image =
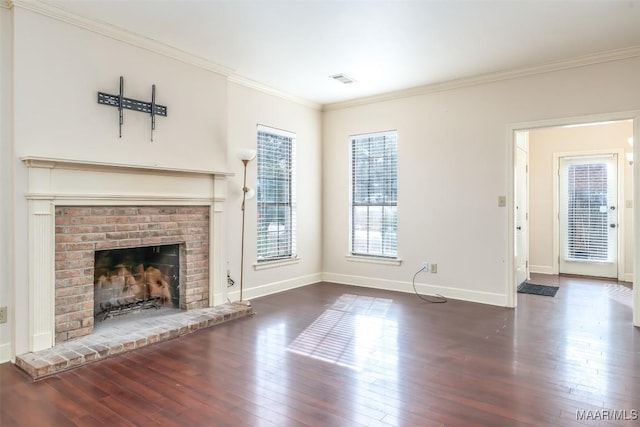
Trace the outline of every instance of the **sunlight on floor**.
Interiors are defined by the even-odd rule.
[[[343,294],[291,343],[287,350],[291,352],[347,367],[356,370],[361,370],[366,366],[383,364],[394,366],[397,362],[397,345],[398,327],[397,322],[389,320],[384,317],[392,303],[392,299],[385,299],[347,294]]]
[[[633,290],[629,287],[617,284],[606,284],[605,291],[609,298],[618,302],[632,309],[633,303]]]

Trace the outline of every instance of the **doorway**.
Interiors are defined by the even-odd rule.
[[[509,166],[510,186],[513,204],[508,213],[509,225],[510,257],[506,305],[512,307],[517,305],[516,289],[524,276],[519,254],[523,253],[521,246],[524,241],[528,242],[529,263],[526,269],[527,278],[531,273],[556,274],[561,272],[560,259],[565,247],[560,241],[561,229],[567,239],[569,225],[567,221],[561,226],[560,221],[559,183],[560,157],[567,161],[571,157],[603,155],[607,154],[611,159],[617,157],[618,179],[623,187],[615,202],[590,206],[599,213],[606,208],[607,229],[607,234],[621,235],[617,242],[613,239],[607,239],[607,250],[606,254],[607,260],[617,255],[615,263],[608,262],[618,273],[581,273],[587,275],[607,277],[633,282],[635,275],[633,268],[636,256],[634,235],[640,221],[633,214],[633,199],[639,185],[632,185],[634,178],[631,157],[635,148],[627,142],[639,133],[640,115],[636,112],[518,124],[509,127],[509,148],[511,161]],[[576,129],[578,137],[574,139],[575,146],[571,149],[556,147],[552,154],[545,153],[542,161],[536,153],[538,141],[536,132],[565,133]],[[528,135],[528,176],[529,186],[524,203],[529,211],[525,215],[526,227],[522,227],[522,215],[517,207],[522,206],[522,182],[518,179],[522,153],[518,140],[521,134]],[[616,123],[627,128],[623,144],[614,149],[607,145],[611,138],[601,138],[603,126]],[[634,292],[634,323],[640,325],[640,295]],[[539,178],[541,163],[549,172],[545,176],[542,188],[533,182]],[[541,232],[540,224],[531,220],[542,215],[545,219],[545,233]],[[616,175],[615,169],[606,168],[607,176]],[[573,263],[583,261],[578,258],[585,255],[574,251],[576,258]],[[519,227],[527,230],[521,239]],[[545,203],[538,203],[541,196],[547,197]],[[535,254],[545,253],[543,261]],[[575,231],[578,224],[571,224]],[[613,183],[616,179],[610,179],[607,183]],[[563,264],[562,272],[568,272]],[[546,215],[541,213],[545,210],[550,213]],[[576,169],[590,169],[583,166]],[[604,170],[601,165],[595,168]],[[554,168],[555,174],[550,171]]]

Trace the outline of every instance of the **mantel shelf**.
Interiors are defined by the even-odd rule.
[[[209,170],[203,170],[179,168],[168,167],[156,165],[147,165],[125,164],[72,159],[49,158],[45,157],[29,156],[20,158],[28,168],[48,168],[52,169],[57,168],[64,169],[87,170],[112,170],[123,169],[131,171],[149,172],[172,173],[200,175],[227,176],[233,176],[234,173]]]

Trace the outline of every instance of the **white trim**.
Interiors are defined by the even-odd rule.
[[[507,173],[507,236],[507,241],[505,242],[507,249],[507,254],[505,278],[505,307],[514,308],[517,306],[517,288],[520,283],[515,283],[517,279],[515,256],[515,213],[513,208],[515,199],[515,169],[517,162],[517,142],[515,136],[516,130],[528,130],[526,129],[519,129],[507,126],[507,133],[506,137],[507,143],[507,163],[509,166]],[[527,199],[527,206],[530,212],[529,202]],[[526,230],[529,230],[529,225]]]
[[[554,274],[553,270],[553,266],[546,266],[530,265],[530,273],[543,274],[552,275]]]
[[[152,165],[128,164],[115,163],[76,159],[53,158],[32,156],[25,156],[20,159],[29,167],[48,168],[57,168],[81,170],[85,171],[90,170],[98,170],[107,169],[116,170],[129,169],[133,171],[139,171],[162,172],[163,174],[174,173],[184,174],[219,175],[233,176],[233,173],[209,170],[188,169],[160,166],[156,164]]]
[[[121,205],[129,204],[132,202],[144,202],[147,204],[165,204],[168,202],[178,205],[191,205],[197,202],[207,201],[206,202],[222,201],[224,199],[214,198],[207,198],[207,199],[176,195],[169,196],[155,195],[107,195],[87,193],[88,194],[75,194],[53,195],[45,193],[30,193],[25,195],[27,200],[54,200],[60,205],[65,204],[74,205],[85,204],[89,201],[96,205],[104,205],[108,204]]]
[[[245,300],[253,299],[301,287],[323,281],[322,280],[322,273],[309,274],[311,275],[297,277],[277,282],[266,284],[244,289],[243,292]],[[228,292],[228,298],[232,301],[239,300],[239,290],[236,290]]]
[[[294,102],[303,106],[320,111],[322,110],[322,105],[312,101],[287,93],[263,84],[241,76],[237,74],[228,75],[228,81],[232,83],[270,95]]]
[[[36,0],[13,0],[12,4],[17,7],[102,35],[128,44],[143,49],[210,71],[226,76],[232,74],[233,70],[229,68],[157,41],[100,21],[83,17],[51,4]]]
[[[372,138],[381,137],[394,136],[398,138],[398,129],[390,129],[386,130],[371,132],[366,132],[355,134],[349,135],[350,141],[354,139],[363,138]]]
[[[640,114],[640,111],[630,110],[632,111],[622,111],[616,112],[595,114],[583,116],[571,116],[563,118],[556,118],[540,120],[528,122],[517,122],[509,124],[508,128],[515,132],[516,131],[525,131],[539,128],[564,127],[574,125],[584,125],[592,123],[611,122],[627,120],[634,120],[635,114]]]
[[[329,111],[403,98],[433,93],[484,84],[519,78],[597,64],[636,57],[640,56],[640,45],[627,48],[607,51],[575,58],[511,70],[485,74],[477,76],[431,84],[367,97],[327,104],[323,105],[323,111]]]
[[[254,263],[253,267],[256,271],[274,268],[280,267],[297,264],[301,261],[301,258],[294,256],[296,257],[280,259]]]
[[[633,241],[634,242],[633,273],[633,278],[632,283],[634,283],[633,298],[633,324],[640,328],[640,292],[637,286],[640,282],[640,209],[633,208],[632,213]],[[638,141],[640,141],[640,111],[637,111],[632,117],[634,121],[633,137],[636,142],[633,146],[634,159],[639,159],[634,161],[632,168],[633,184],[632,182],[634,206],[638,206],[638,202],[640,199],[640,151]]]
[[[297,133],[287,130],[266,125],[260,124],[255,125],[258,132],[268,133],[287,138],[297,139]]]
[[[446,286],[421,283],[416,283],[416,288],[420,294],[427,295],[432,295],[439,294],[448,298],[480,303],[504,307],[506,304],[506,296],[502,294],[484,292]],[[414,293],[412,282],[395,281],[370,277],[348,275],[333,273],[323,273],[323,281],[356,286],[407,293]]]
[[[398,258],[388,258],[372,256],[356,255],[349,254],[345,256],[346,260],[350,262],[355,262],[375,264],[383,265],[400,266],[403,260]]]

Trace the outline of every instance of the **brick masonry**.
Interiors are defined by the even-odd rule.
[[[156,343],[183,336],[194,331],[249,316],[254,314],[252,307],[231,303],[211,308],[198,309],[166,315],[161,318],[151,317],[144,319],[129,320],[125,322],[113,324],[111,326],[103,325],[93,334],[71,341],[57,345],[50,349],[25,354],[16,356],[16,365],[30,375],[34,380],[59,373],[67,370]],[[136,328],[131,326],[135,323]]]
[[[56,344],[92,333],[94,324],[93,304],[95,251],[112,249],[175,244],[181,245],[180,309],[187,310],[207,307],[209,298],[209,206],[177,206],[69,207],[59,206],[55,212],[55,314]]]

